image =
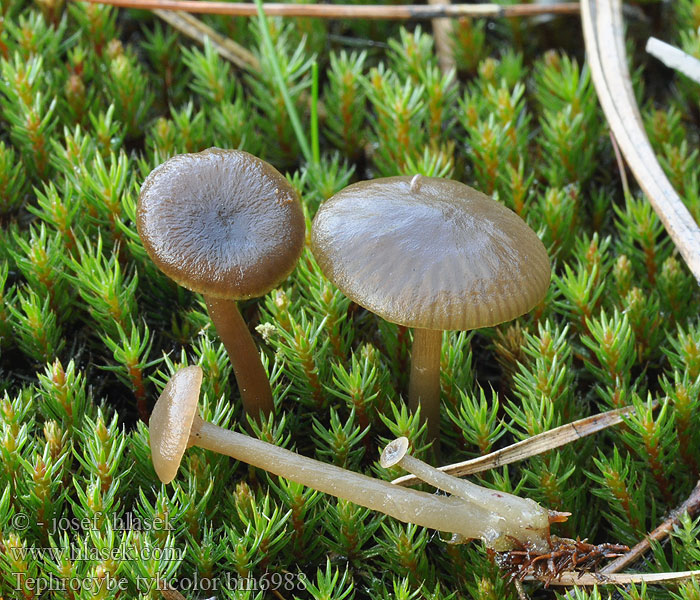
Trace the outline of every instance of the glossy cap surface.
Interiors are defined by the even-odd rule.
[[[190,434],[197,409],[203,373],[199,366],[188,366],[177,371],[166,385],[155,405],[149,420],[150,443],[152,459],[157,475],[163,483],[169,483],[176,475],[183,455],[188,445]]]
[[[154,262],[164,273],[184,287],[213,297],[233,299],[246,299],[263,295],[286,278],[293,269],[303,249],[305,234],[305,221],[297,195],[287,180],[268,163],[244,151],[211,148],[202,152],[174,156],[152,171],[142,186],[137,209],[137,228],[144,246]]]
[[[468,330],[497,324],[514,318],[533,308],[545,295],[550,279],[550,264],[546,250],[534,231],[516,214],[486,195],[462,183],[441,178],[400,176],[359,182],[347,187],[324,203],[316,214],[312,230],[312,250],[319,265],[327,277],[352,300],[389,321],[411,327],[441,330]]]

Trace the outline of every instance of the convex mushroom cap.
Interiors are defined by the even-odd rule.
[[[314,218],[312,233],[312,250],[319,265],[328,278],[351,299],[387,320],[401,325],[431,330],[469,330],[497,324],[524,314],[539,302],[546,292],[550,277],[550,264],[546,250],[534,231],[516,214],[486,195],[458,181],[422,176],[400,176],[359,182],[346,187],[323,204]]]
[[[305,233],[304,216],[296,194],[289,182],[268,163],[244,151],[212,148],[199,153],[177,155],[164,162],[150,173],[142,186],[137,213],[137,228],[144,246],[154,262],[164,273],[184,287],[211,297],[242,300],[264,295],[291,273],[303,249]]]

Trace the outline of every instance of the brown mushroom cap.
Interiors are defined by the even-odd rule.
[[[413,177],[401,176],[359,182],[345,188],[323,204],[317,213],[312,226],[312,251],[325,275],[352,300],[389,321],[411,327],[440,330],[468,330],[497,324],[514,318],[528,311],[542,299],[549,285],[550,265],[546,250],[534,231],[516,214],[486,195],[462,183],[447,179],[419,176],[411,187]]]
[[[203,373],[199,366],[188,366],[177,371],[166,385],[155,405],[149,420],[150,442],[152,459],[157,475],[164,484],[173,480],[178,470],[183,455],[187,447],[193,423],[196,415]]]
[[[286,278],[293,269],[302,251],[305,237],[305,219],[295,191],[285,178],[268,163],[244,151],[211,148],[202,152],[174,156],[152,171],[142,185],[137,212],[137,228],[143,244],[154,262],[164,273],[184,287],[214,297],[233,299],[246,299],[263,295]]]

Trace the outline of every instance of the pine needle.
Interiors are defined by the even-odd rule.
[[[458,477],[480,472],[522,460],[565,445],[622,422],[624,417],[628,415],[633,411],[634,407],[629,406],[584,418],[542,433],[507,447],[477,458],[453,464],[440,467],[440,470]],[[413,474],[394,479],[392,483],[406,486],[421,483]],[[659,404],[655,401],[654,407]]]

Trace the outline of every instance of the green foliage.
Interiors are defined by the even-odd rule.
[[[492,449],[494,444],[505,432],[503,424],[499,417],[500,404],[498,399],[498,395],[492,392],[490,402],[486,397],[484,390],[480,388],[478,398],[466,394],[460,391],[461,401],[458,406],[458,412],[453,412],[448,409],[448,415],[455,425],[455,429],[463,438],[462,443],[468,447],[475,446],[480,454],[488,454]]]
[[[598,162],[592,159],[596,154],[601,122],[597,116],[596,100],[594,90],[587,66],[579,67],[578,61],[549,50],[535,69],[537,99],[543,109],[540,119],[542,131],[542,147],[545,163],[542,173],[551,186],[560,186],[575,182],[584,182],[591,176],[594,166]]]
[[[263,135],[276,142],[267,148],[278,161],[293,163],[300,151],[308,161],[311,158],[307,140],[295,127],[294,121],[290,116],[289,109],[297,111],[301,108],[302,94],[310,85],[310,72],[312,60],[307,54],[304,44],[294,45],[291,23],[275,32],[275,40],[270,39],[268,44],[275,49],[271,52],[266,42],[267,24],[254,21],[255,32],[260,48],[257,57],[260,62],[260,71],[255,76],[249,75],[247,82],[253,93],[253,102],[264,116],[258,120],[257,124]]]
[[[358,157],[366,140],[361,138],[365,109],[366,98],[362,80],[363,71],[367,56],[366,52],[353,52],[349,54],[343,50],[339,54],[331,52],[328,74],[329,80],[324,100],[328,113],[326,118],[327,134],[329,141],[342,151],[344,155],[354,159]]]
[[[441,73],[429,27],[376,21],[252,20],[206,16],[205,23],[249,49],[258,64],[242,70],[223,59],[210,39],[200,47],[148,14],[89,3],[4,1],[0,37],[0,527],[0,598],[158,598],[166,580],[192,598],[263,599],[277,580],[282,598],[515,599],[517,592],[478,543],[455,547],[436,535],[198,448],[188,449],[176,481],[163,487],[153,469],[144,417],[168,378],[183,365],[200,364],[205,374],[200,412],[214,423],[367,475],[389,479],[403,473],[377,464],[380,448],[396,436],[408,436],[413,455],[444,464],[479,456],[586,415],[631,404],[636,408],[623,425],[520,463],[478,474],[481,483],[497,490],[512,491],[573,515],[553,533],[603,542],[635,544],[689,493],[700,472],[700,332],[697,285],[644,195],[620,190],[618,168],[580,44],[579,22],[574,19],[457,19],[453,35],[457,72]],[[544,242],[552,260],[552,284],[546,299],[527,315],[494,329],[444,333],[441,359],[442,443],[431,446],[419,417],[406,407],[412,333],[357,306],[327,280],[307,249],[291,276],[263,298],[240,303],[272,382],[276,410],[261,424],[245,419],[229,361],[199,297],[170,281],[149,260],[135,227],[139,186],[149,171],[171,155],[213,146],[243,149],[272,161],[299,192],[309,226],[320,204],[351,182],[372,177],[419,173],[456,178],[489,193],[527,220]],[[696,218],[700,218],[697,86],[683,77],[653,70],[642,105],[642,118],[662,166]],[[700,56],[698,0],[637,7],[687,51]],[[700,560],[697,522],[685,517],[665,547],[655,546],[642,569],[689,570]],[[670,590],[636,587],[610,592],[622,598],[667,597],[689,600],[700,597],[695,581]],[[35,580],[45,575],[94,584],[97,589],[37,592]],[[602,589],[567,591],[567,598],[608,598]],[[312,114],[319,116],[318,151],[312,137]],[[318,65],[319,96],[312,91],[312,64]],[[156,528],[119,527],[135,518]],[[124,592],[108,589],[109,581],[123,581]]]
[[[475,178],[479,188],[490,194],[497,190],[507,195],[510,186],[503,172],[504,165],[512,169],[522,169],[529,135],[529,124],[530,118],[525,109],[524,85],[517,83],[511,88],[504,78],[494,84],[480,77],[466,92],[460,104],[459,120],[467,135],[465,141],[473,154]],[[512,206],[519,214],[523,212],[522,200],[513,199]]]

